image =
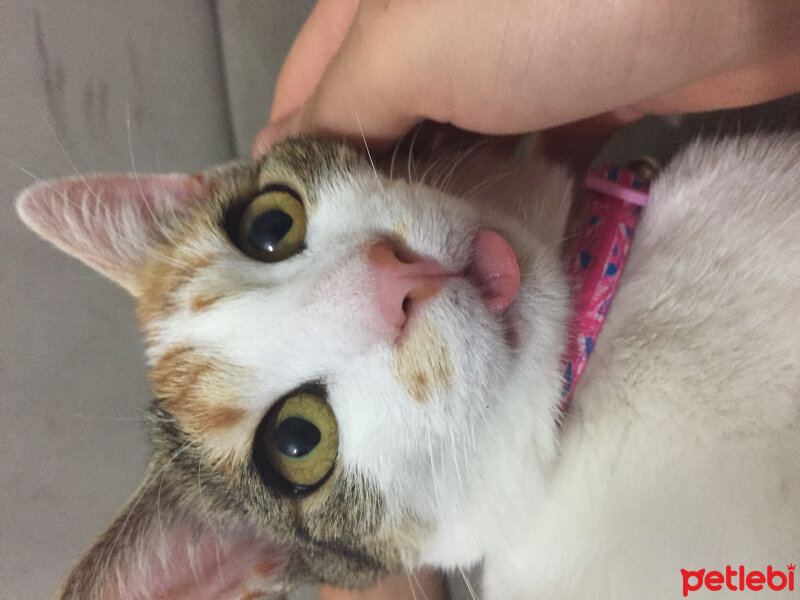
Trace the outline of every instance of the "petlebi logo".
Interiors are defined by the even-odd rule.
[[[742,591],[746,590],[757,591],[763,590],[768,591],[795,591],[795,563],[787,564],[785,571],[768,565],[765,570],[750,570],[741,565],[737,567],[727,565],[724,571],[700,569],[693,571],[681,569],[683,585],[683,596],[687,597],[689,593],[703,589],[714,591],[726,590],[735,591]]]

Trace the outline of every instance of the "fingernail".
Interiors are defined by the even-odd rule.
[[[257,160],[266,153],[278,142],[286,135],[288,123],[297,111],[295,111],[285,116],[271,122],[258,133],[253,144],[252,155],[253,159]]]
[[[254,160],[258,160],[278,141],[279,137],[278,124],[277,122],[269,124],[258,133],[255,139],[252,150],[252,157]]]

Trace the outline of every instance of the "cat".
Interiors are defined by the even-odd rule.
[[[484,600],[701,597],[718,585],[712,571],[781,569],[788,587],[800,550],[800,133],[761,134],[692,143],[669,163],[652,186],[612,308],[568,408],[562,412],[563,355],[571,327],[573,286],[567,272],[575,174],[542,159],[536,152],[502,163],[509,176],[486,180],[481,155],[438,186],[377,171],[364,154],[342,145],[307,139],[283,140],[257,164],[235,162],[198,175],[94,176],[35,184],[17,199],[18,214],[31,229],[127,289],[136,298],[155,398],[150,409],[154,454],[141,485],[113,523],[76,565],[58,595],[65,600],[201,599],[232,600],[279,597],[299,581],[363,588],[382,575],[426,565],[458,571],[482,563],[483,580],[477,595]]]

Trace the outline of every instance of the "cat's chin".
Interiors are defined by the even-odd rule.
[[[541,501],[548,469],[556,457],[557,415],[561,386],[560,365],[565,329],[569,311],[569,296],[566,278],[556,253],[516,225],[498,223],[498,228],[513,249],[520,268],[519,288],[512,302],[500,311],[492,311],[492,315],[504,328],[507,351],[502,361],[494,365],[493,384],[482,401],[482,414],[472,434],[472,461],[456,473],[439,473],[437,511],[430,515],[435,523],[433,535],[423,544],[419,557],[420,563],[449,569],[466,568],[477,563],[505,541],[513,538],[516,526],[510,516],[529,512]],[[488,331],[475,335],[486,337]]]

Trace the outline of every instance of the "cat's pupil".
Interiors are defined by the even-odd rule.
[[[278,450],[284,455],[295,458],[301,457],[309,453],[319,444],[321,437],[320,431],[314,424],[307,420],[299,417],[286,417],[277,427],[274,433],[273,439]]]
[[[292,216],[281,210],[274,209],[266,211],[254,219],[248,232],[248,241],[254,247],[269,252],[274,251],[277,246],[284,237],[290,230],[293,224]]]

